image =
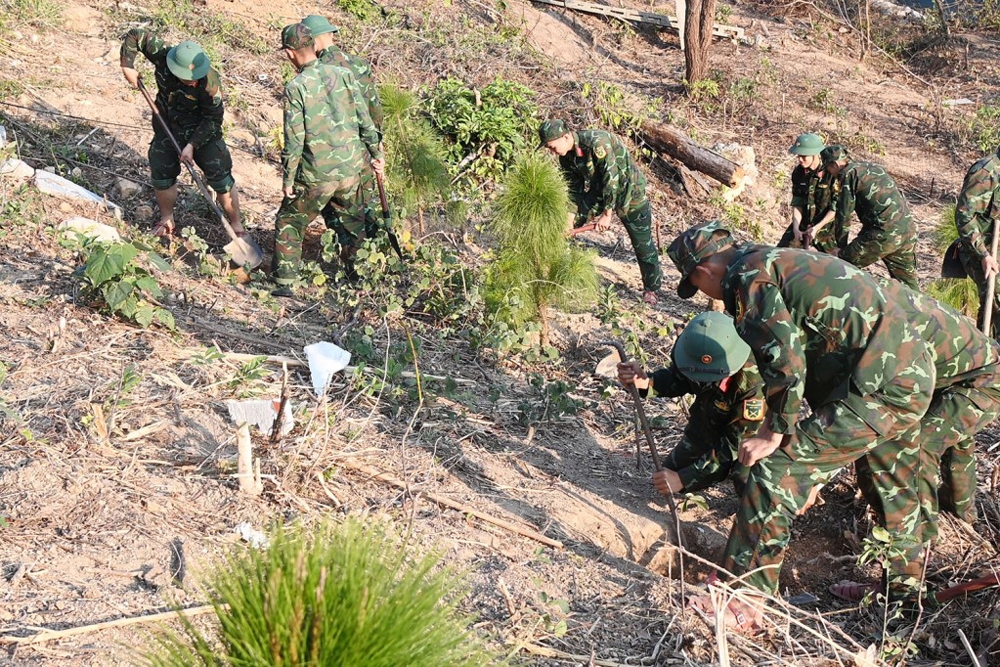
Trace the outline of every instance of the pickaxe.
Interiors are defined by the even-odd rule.
[[[654,470],[658,472],[664,470],[656,447],[642,401],[637,388],[634,384],[630,384],[628,388],[652,458]],[[672,494],[666,495],[668,507],[673,518],[679,557],[681,607],[685,605],[684,578],[684,553],[680,520]],[[599,344],[612,347],[617,350],[621,363],[628,363],[628,357],[624,347],[619,341],[604,341]]]

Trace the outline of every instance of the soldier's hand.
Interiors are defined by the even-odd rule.
[[[372,160],[371,165],[374,172],[380,176],[384,175],[385,162],[384,158],[380,158],[375,160]]]
[[[138,88],[139,75],[139,71],[133,68],[126,67],[122,67],[122,72],[127,82],[134,88]]]
[[[839,254],[841,250],[838,246],[829,250],[828,253],[834,257],[839,257]]]
[[[295,199],[294,186],[287,186],[283,188],[283,194],[285,198],[290,199]]]
[[[798,223],[793,222],[792,226],[793,238],[793,245],[790,247],[802,247],[803,243],[803,233],[800,228]]]
[[[684,488],[677,472],[669,469],[665,469],[654,473],[652,478],[653,484],[656,489],[661,495],[668,496],[679,492]]]
[[[605,231],[611,227],[611,211],[609,210],[604,212],[597,218],[594,221],[596,231]]]
[[[813,241],[813,228],[810,227],[801,233],[801,243],[803,249],[808,249]]]
[[[638,389],[643,390],[648,389],[649,383],[649,379],[638,362],[634,361],[617,364],[618,378],[621,384],[626,387],[634,385]]]
[[[738,458],[741,464],[747,467],[751,467],[757,462],[771,455],[781,445],[784,436],[779,433],[769,433],[764,435],[760,435],[744,440],[740,445],[738,451]]]
[[[991,274],[998,273],[1000,269],[996,260],[992,255],[986,255],[982,261],[982,267],[985,277],[988,278]]]
[[[194,148],[192,144],[188,143],[182,150],[180,156],[180,160],[185,163],[189,165],[194,165]]]

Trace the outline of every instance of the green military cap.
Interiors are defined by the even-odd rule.
[[[339,32],[339,28],[331,23],[324,17],[317,15],[311,15],[302,19],[302,23],[308,27],[314,37],[329,33],[335,33]]]
[[[546,145],[545,144],[566,134],[570,131],[566,123],[560,119],[551,119],[543,122],[539,128],[539,132],[540,146]]]
[[[301,22],[299,23],[291,24],[284,27],[281,34],[281,45],[280,49],[288,49],[297,50],[314,44],[313,34],[307,26]]]
[[[751,349],[747,343],[742,340],[736,331],[732,318],[726,314],[717,312],[702,312],[690,321],[678,338],[673,351],[674,361],[679,371],[689,379],[695,382],[717,382],[734,374],[744,365],[751,353]]]
[[[790,153],[801,156],[808,156],[819,155],[825,147],[825,143],[819,135],[812,133],[803,133],[798,136],[795,141],[789,149]]]
[[[690,275],[698,264],[710,256],[736,243],[731,233],[721,221],[713,220],[692,226],[676,237],[666,252],[682,275],[676,291],[681,298],[688,299],[695,295],[698,290],[689,280]]]
[[[188,40],[180,43],[169,50],[167,56],[168,69],[179,79],[187,81],[196,81],[206,76],[211,66],[210,60],[199,45],[192,41]]]
[[[839,145],[831,145],[823,149],[820,154],[821,164],[825,166],[831,163],[839,161],[848,158],[848,151],[846,147]]]

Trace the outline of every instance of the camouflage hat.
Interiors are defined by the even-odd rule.
[[[736,330],[732,318],[724,313],[714,312],[703,312],[692,319],[684,329],[676,342],[673,352],[674,361],[679,371],[689,379],[695,382],[717,382],[734,374],[744,365],[751,353],[749,345],[741,339]]]
[[[681,298],[688,299],[695,295],[698,290],[689,280],[690,275],[701,262],[710,256],[734,244],[735,240],[730,232],[721,221],[713,220],[692,226],[676,237],[666,252],[682,275],[676,291]]]
[[[186,81],[196,81],[206,76],[211,66],[210,60],[201,47],[195,42],[188,40],[180,43],[169,50],[167,56],[168,69],[179,79]]]
[[[825,147],[825,143],[819,135],[812,133],[803,133],[798,136],[793,144],[789,149],[790,153],[800,156],[808,156],[819,155]]]
[[[566,123],[560,119],[551,119],[543,122],[539,128],[539,136],[540,142],[539,146],[542,146],[553,140],[563,136],[570,131]]]
[[[846,147],[839,145],[831,145],[823,149],[820,154],[821,164],[825,166],[831,163],[839,161],[848,158],[848,151]]]
[[[339,32],[339,28],[331,23],[324,17],[317,15],[311,15],[302,19],[302,23],[308,27],[312,35],[315,37],[325,34]]]
[[[291,24],[284,27],[281,34],[281,45],[280,49],[290,49],[295,50],[314,45],[314,41],[313,36],[310,30],[305,24],[300,22],[300,23]]]

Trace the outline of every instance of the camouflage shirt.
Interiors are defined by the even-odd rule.
[[[190,143],[197,148],[208,142],[222,137],[222,126],[224,111],[219,73],[212,66],[204,78],[198,80],[196,87],[187,86],[170,72],[167,63],[167,54],[173,46],[165,44],[161,38],[143,28],[133,28],[126,35],[120,48],[120,66],[134,69],[137,54],[141,53],[154,65],[157,88],[155,102],[166,119],[180,144]],[[154,129],[159,130],[158,123],[154,118]]]
[[[576,225],[584,224],[588,216],[598,216],[609,210],[614,210],[620,214],[627,212],[645,200],[646,179],[621,141],[610,133],[600,130],[584,130],[574,132],[574,147],[565,155],[559,158],[561,169],[568,183],[571,198],[581,211]]]
[[[792,192],[791,205],[801,210],[803,214],[799,229],[804,230],[818,223],[824,216],[836,203],[836,197],[839,192],[840,180],[832,177],[828,171],[804,169],[800,164],[793,169],[791,176]]]
[[[335,46],[331,46],[316,53],[317,56],[322,62],[349,69],[354,75],[363,96],[367,103],[370,116],[377,130],[381,131],[384,118],[382,106],[370,63],[356,56],[347,53]]]
[[[897,240],[916,241],[916,229],[908,204],[891,177],[882,166],[866,162],[849,161],[838,175],[840,190],[837,200],[835,223],[845,229],[849,227],[851,214],[856,210],[863,229],[838,256],[849,263],[858,263],[860,256],[877,257],[881,254],[870,252],[871,246],[900,245],[886,242]]]
[[[691,421],[718,427],[713,430],[720,442],[701,443],[705,454],[693,464],[677,471],[686,491],[694,492],[722,479],[729,475],[731,466],[739,466],[735,455],[741,442],[757,432],[764,417],[764,384],[753,356],[735,374],[719,382],[705,383],[692,381],[678,371],[675,363],[651,373],[651,384],[646,397],[659,397],[674,398],[690,394],[695,395],[696,399],[690,409]],[[716,450],[725,450],[729,455],[720,457]],[[709,433],[699,433],[704,438],[709,437]]]
[[[901,305],[909,321],[927,344],[936,367],[936,380],[935,389],[957,386],[973,388],[992,386],[997,376],[1000,359],[1000,344],[985,335],[977,328],[976,323],[945,304],[905,286],[896,280],[878,280],[887,297]]]
[[[282,157],[284,188],[296,184],[311,186],[333,179],[342,180],[359,177],[364,167],[367,153],[374,159],[382,157],[377,133],[352,73],[348,70],[313,60],[305,65],[297,76],[286,86],[284,96],[284,146]]]
[[[724,303],[728,312],[734,317],[736,329],[753,351],[766,387],[770,426],[775,433],[793,434],[804,397],[813,409],[846,396],[852,390],[866,396],[878,390],[925,353],[927,348],[909,323],[905,312],[891,301],[871,276],[832,256],[802,250],[753,245],[739,247],[723,281]],[[887,425],[872,424],[878,430]]]
[[[962,190],[957,201],[955,217],[959,235],[966,250],[974,254],[980,261],[990,253],[990,231],[1000,211],[1000,148],[997,153],[983,158],[972,165],[965,177]]]

